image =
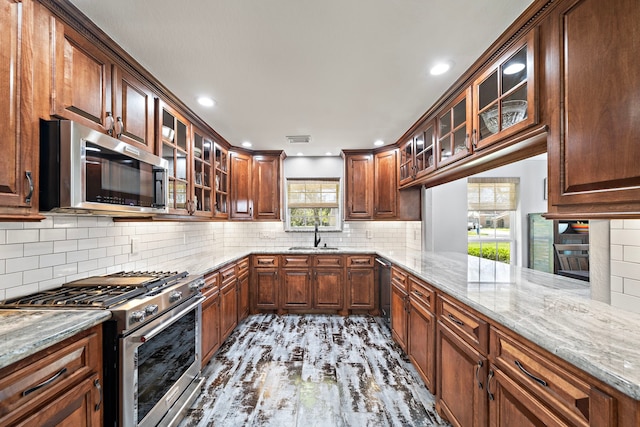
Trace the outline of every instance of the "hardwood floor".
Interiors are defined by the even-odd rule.
[[[365,316],[346,317],[325,315],[254,315],[245,320],[230,336],[203,371],[206,381],[203,391],[179,427],[222,426],[226,427],[245,426],[447,426],[435,412],[433,398],[406,357],[391,339],[388,329],[378,324],[376,318]]]

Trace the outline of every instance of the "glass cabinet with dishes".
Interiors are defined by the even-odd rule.
[[[215,142],[213,151],[214,161],[214,195],[215,193],[213,213],[215,218],[228,218],[229,194],[229,179],[228,175],[229,167],[228,150],[216,143]]]
[[[168,178],[168,206],[170,213],[193,213],[194,209],[193,204],[189,196],[189,151],[191,143],[190,126],[189,122],[176,111],[163,102],[159,111],[160,116],[159,123],[160,127],[159,132],[160,136],[159,155],[169,163]]]
[[[471,91],[471,87],[469,87],[455,98],[438,116],[437,157],[438,168],[466,156],[471,153],[472,114]]]
[[[212,212],[213,194],[213,148],[214,144],[212,138],[207,136],[202,132],[194,128],[193,137],[193,192],[192,199],[195,210],[194,215],[210,217]]]
[[[434,154],[435,120],[430,120],[419,127],[411,137],[404,144],[400,146],[400,184],[401,186],[409,183],[434,170],[436,166],[436,162]]]
[[[480,149],[506,137],[514,134],[535,123],[537,119],[535,96],[536,91],[534,57],[537,32],[534,30],[513,46],[478,77],[473,83],[474,125],[472,140],[474,150]]]

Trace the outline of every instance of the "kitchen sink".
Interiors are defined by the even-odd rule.
[[[319,247],[305,246],[299,246],[295,247],[290,247],[289,250],[338,250],[338,248],[336,247],[331,247],[323,246]]]

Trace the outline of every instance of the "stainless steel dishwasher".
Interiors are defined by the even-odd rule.
[[[376,266],[379,289],[379,297],[381,316],[388,327],[390,322],[391,290],[391,263],[384,259],[377,256],[376,261]]]

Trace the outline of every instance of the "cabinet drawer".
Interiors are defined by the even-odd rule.
[[[248,257],[238,261],[236,265],[237,271],[237,276],[241,276],[244,274],[248,273],[249,265],[249,259]]]
[[[321,255],[315,256],[313,262],[314,266],[319,267],[342,267],[344,263],[344,256],[340,255]]]
[[[253,267],[277,267],[279,264],[279,257],[276,255],[257,255],[253,257]]]
[[[304,255],[282,255],[282,267],[308,267],[311,265],[310,260],[310,256]]]
[[[407,279],[408,275],[405,272],[394,266],[392,266],[391,273],[391,278],[392,284],[394,284],[398,287],[408,292]]]
[[[425,308],[431,312],[435,312],[435,294],[434,290],[430,288],[427,284],[411,276],[408,276],[409,289],[409,293],[412,299],[414,299]]]
[[[559,411],[562,416],[570,420],[573,425],[590,425],[590,414],[597,414],[599,419],[612,419],[613,398],[596,389],[575,374],[567,371],[540,353],[526,345],[515,340],[492,328],[491,333],[491,346],[494,363],[511,378],[524,385],[526,389],[555,409]]]
[[[36,412],[40,406],[55,398],[74,385],[101,369],[100,358],[102,354],[102,341],[101,326],[96,326],[90,330],[62,342],[33,356],[8,367],[0,371],[0,425],[9,425],[26,414]]]
[[[347,267],[353,268],[357,268],[361,267],[366,268],[372,268],[374,265],[374,257],[370,255],[351,255],[346,257],[346,263]]]
[[[224,287],[230,282],[236,279],[236,268],[235,264],[231,264],[224,267],[220,270],[220,278],[221,286]]]
[[[218,272],[208,274],[204,277],[205,283],[204,287],[201,289],[201,293],[206,297],[210,295],[219,291],[220,281],[220,276]]]
[[[488,353],[488,324],[468,309],[441,296],[438,298],[440,311],[439,312],[441,321],[446,324],[454,331],[458,333],[460,337],[484,353]]]

